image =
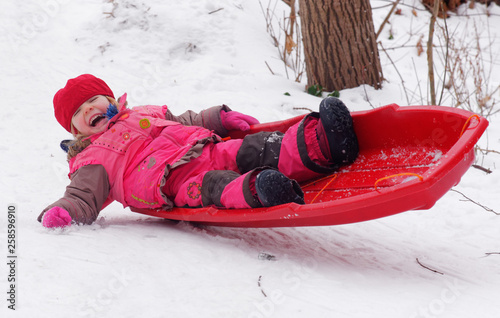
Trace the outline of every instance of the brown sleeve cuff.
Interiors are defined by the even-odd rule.
[[[108,174],[102,165],[87,165],[80,168],[71,175],[71,182],[67,187],[63,197],[44,209],[38,217],[38,221],[41,223],[44,213],[53,207],[58,206],[68,211],[73,221],[77,223],[90,224],[95,221],[109,194],[109,185]]]

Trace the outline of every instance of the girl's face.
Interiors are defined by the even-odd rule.
[[[108,107],[110,103],[106,97],[102,95],[96,95],[85,102],[77,109],[73,115],[72,120],[72,124],[81,135],[88,136],[99,133],[105,130],[109,119],[105,116]]]

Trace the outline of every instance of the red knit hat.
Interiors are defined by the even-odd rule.
[[[76,110],[86,101],[92,97],[98,95],[110,96],[110,97],[114,98],[113,92],[104,81],[90,74],[84,74],[75,78],[68,80],[66,86],[58,91],[55,95],[53,100],[55,117],[60,124],[69,132],[71,132],[71,123],[72,117]]]

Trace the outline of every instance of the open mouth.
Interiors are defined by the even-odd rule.
[[[106,119],[105,115],[103,114],[97,114],[93,116],[92,116],[89,121],[89,126],[94,127],[95,127],[102,121]]]

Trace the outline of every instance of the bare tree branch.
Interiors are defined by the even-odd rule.
[[[420,259],[416,258],[417,263],[424,268],[436,273],[442,275],[444,275],[444,273],[438,271],[431,268],[427,266],[422,264],[419,260]]]
[[[376,34],[375,38],[377,39],[380,34],[382,31],[385,25],[388,21],[390,17],[393,13],[397,5],[399,4],[400,0],[396,0],[398,1],[394,2],[390,11],[380,26]]]
[[[435,0],[434,3],[431,19],[429,26],[429,33],[427,45],[428,72],[430,88],[431,105],[436,105],[436,99],[435,86],[434,73],[433,50],[433,39],[435,23],[438,14],[439,8],[439,4],[440,0]]]

